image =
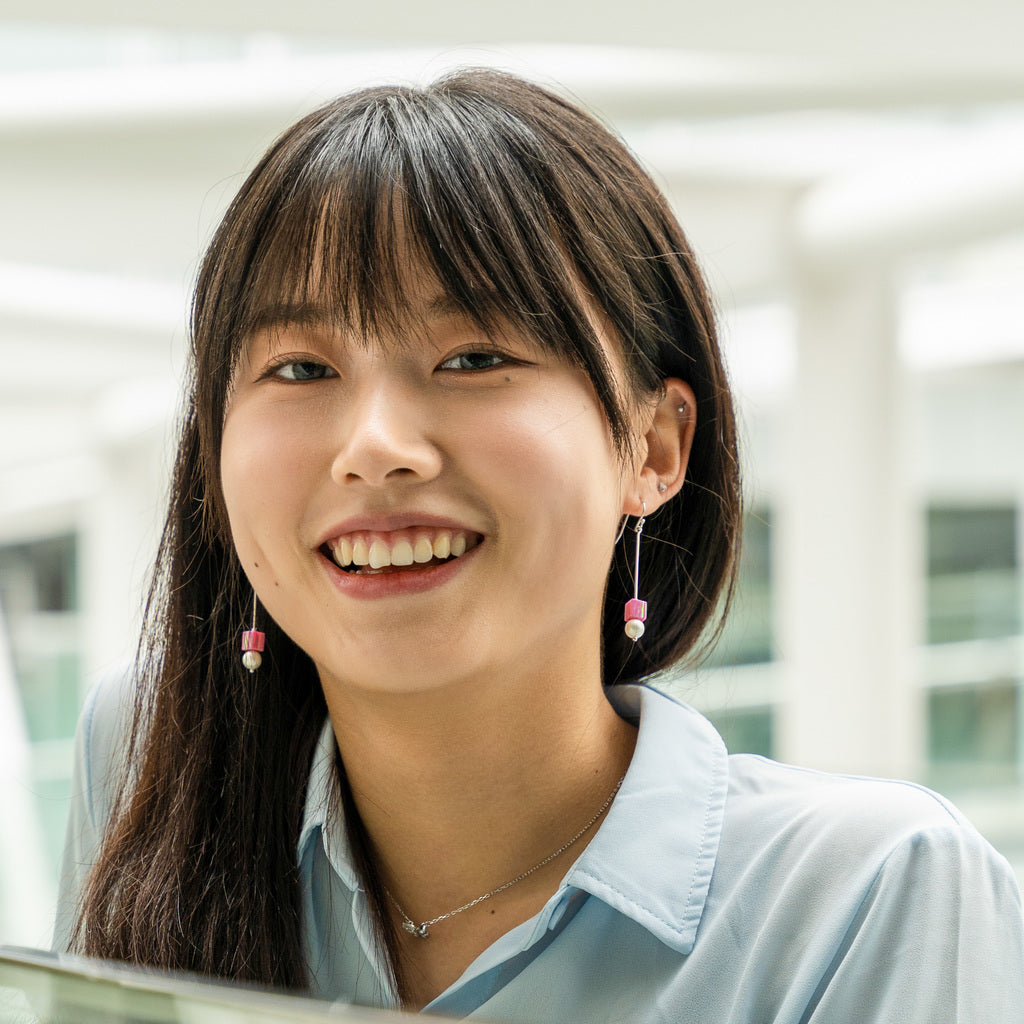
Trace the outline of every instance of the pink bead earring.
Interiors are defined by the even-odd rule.
[[[647,602],[638,598],[639,586],[639,562],[640,540],[645,522],[646,504],[642,501],[642,514],[638,517],[634,530],[635,534],[634,585],[634,597],[626,603],[624,611],[625,632],[628,637],[635,642],[641,638],[645,631],[645,621],[647,613]]]
[[[254,591],[253,598],[253,605],[252,628],[243,632],[241,641],[242,659],[243,666],[252,674],[262,665],[262,653],[265,647],[265,634],[256,628],[257,597]]]

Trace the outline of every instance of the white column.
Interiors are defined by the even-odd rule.
[[[785,682],[777,720],[777,756],[784,760],[828,770],[905,777],[919,775],[922,761],[922,704],[915,674],[915,656],[920,628],[922,554],[919,521],[908,466],[907,396],[897,350],[892,285],[883,272],[857,265],[822,272],[808,263],[799,266],[795,291],[797,319],[797,368],[794,392],[785,410],[776,538],[777,632]]]
[[[83,508],[80,524],[79,585],[83,634],[83,683],[87,688],[102,674],[134,658],[151,569],[155,555],[164,501],[166,453],[161,432],[148,431],[137,437],[103,443],[95,450],[100,474],[95,491]]]

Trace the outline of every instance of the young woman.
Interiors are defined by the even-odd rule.
[[[192,381],[142,656],[132,686],[100,685],[84,711],[57,943],[89,955],[276,985],[333,999],[511,1021],[935,1022],[1024,1020],[1024,960],[1019,897],[1007,866],[945,801],[912,785],[829,777],[727,752],[703,718],[639,682],[696,654],[730,591],[741,516],[733,414],[704,282],[668,205],[622,144],[586,115],[544,90],[503,74],[472,70],[420,90],[381,87],[346,96],[299,121],[270,149],[230,207],[203,263],[194,304]]]

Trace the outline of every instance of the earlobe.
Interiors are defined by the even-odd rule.
[[[683,485],[696,425],[696,400],[691,387],[679,378],[669,378],[664,381],[665,389],[663,395],[649,415],[648,426],[643,439],[647,451],[639,467],[622,511],[628,515],[639,515],[642,504],[646,504],[648,514],[676,495]]]

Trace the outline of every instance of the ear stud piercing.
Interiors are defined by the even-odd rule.
[[[663,481],[659,481],[657,485],[657,489],[659,493],[663,493],[667,491],[667,484]]]
[[[252,674],[262,665],[262,652],[265,647],[265,634],[256,628],[257,597],[254,590],[253,602],[252,629],[243,632],[241,641],[242,659],[243,666]]]
[[[635,535],[634,582],[634,596],[626,603],[624,611],[625,632],[628,637],[635,642],[641,638],[645,631],[645,622],[647,611],[647,602],[638,598],[639,584],[639,562],[640,540],[645,522],[646,510],[646,504],[642,502],[642,510],[634,528]]]

